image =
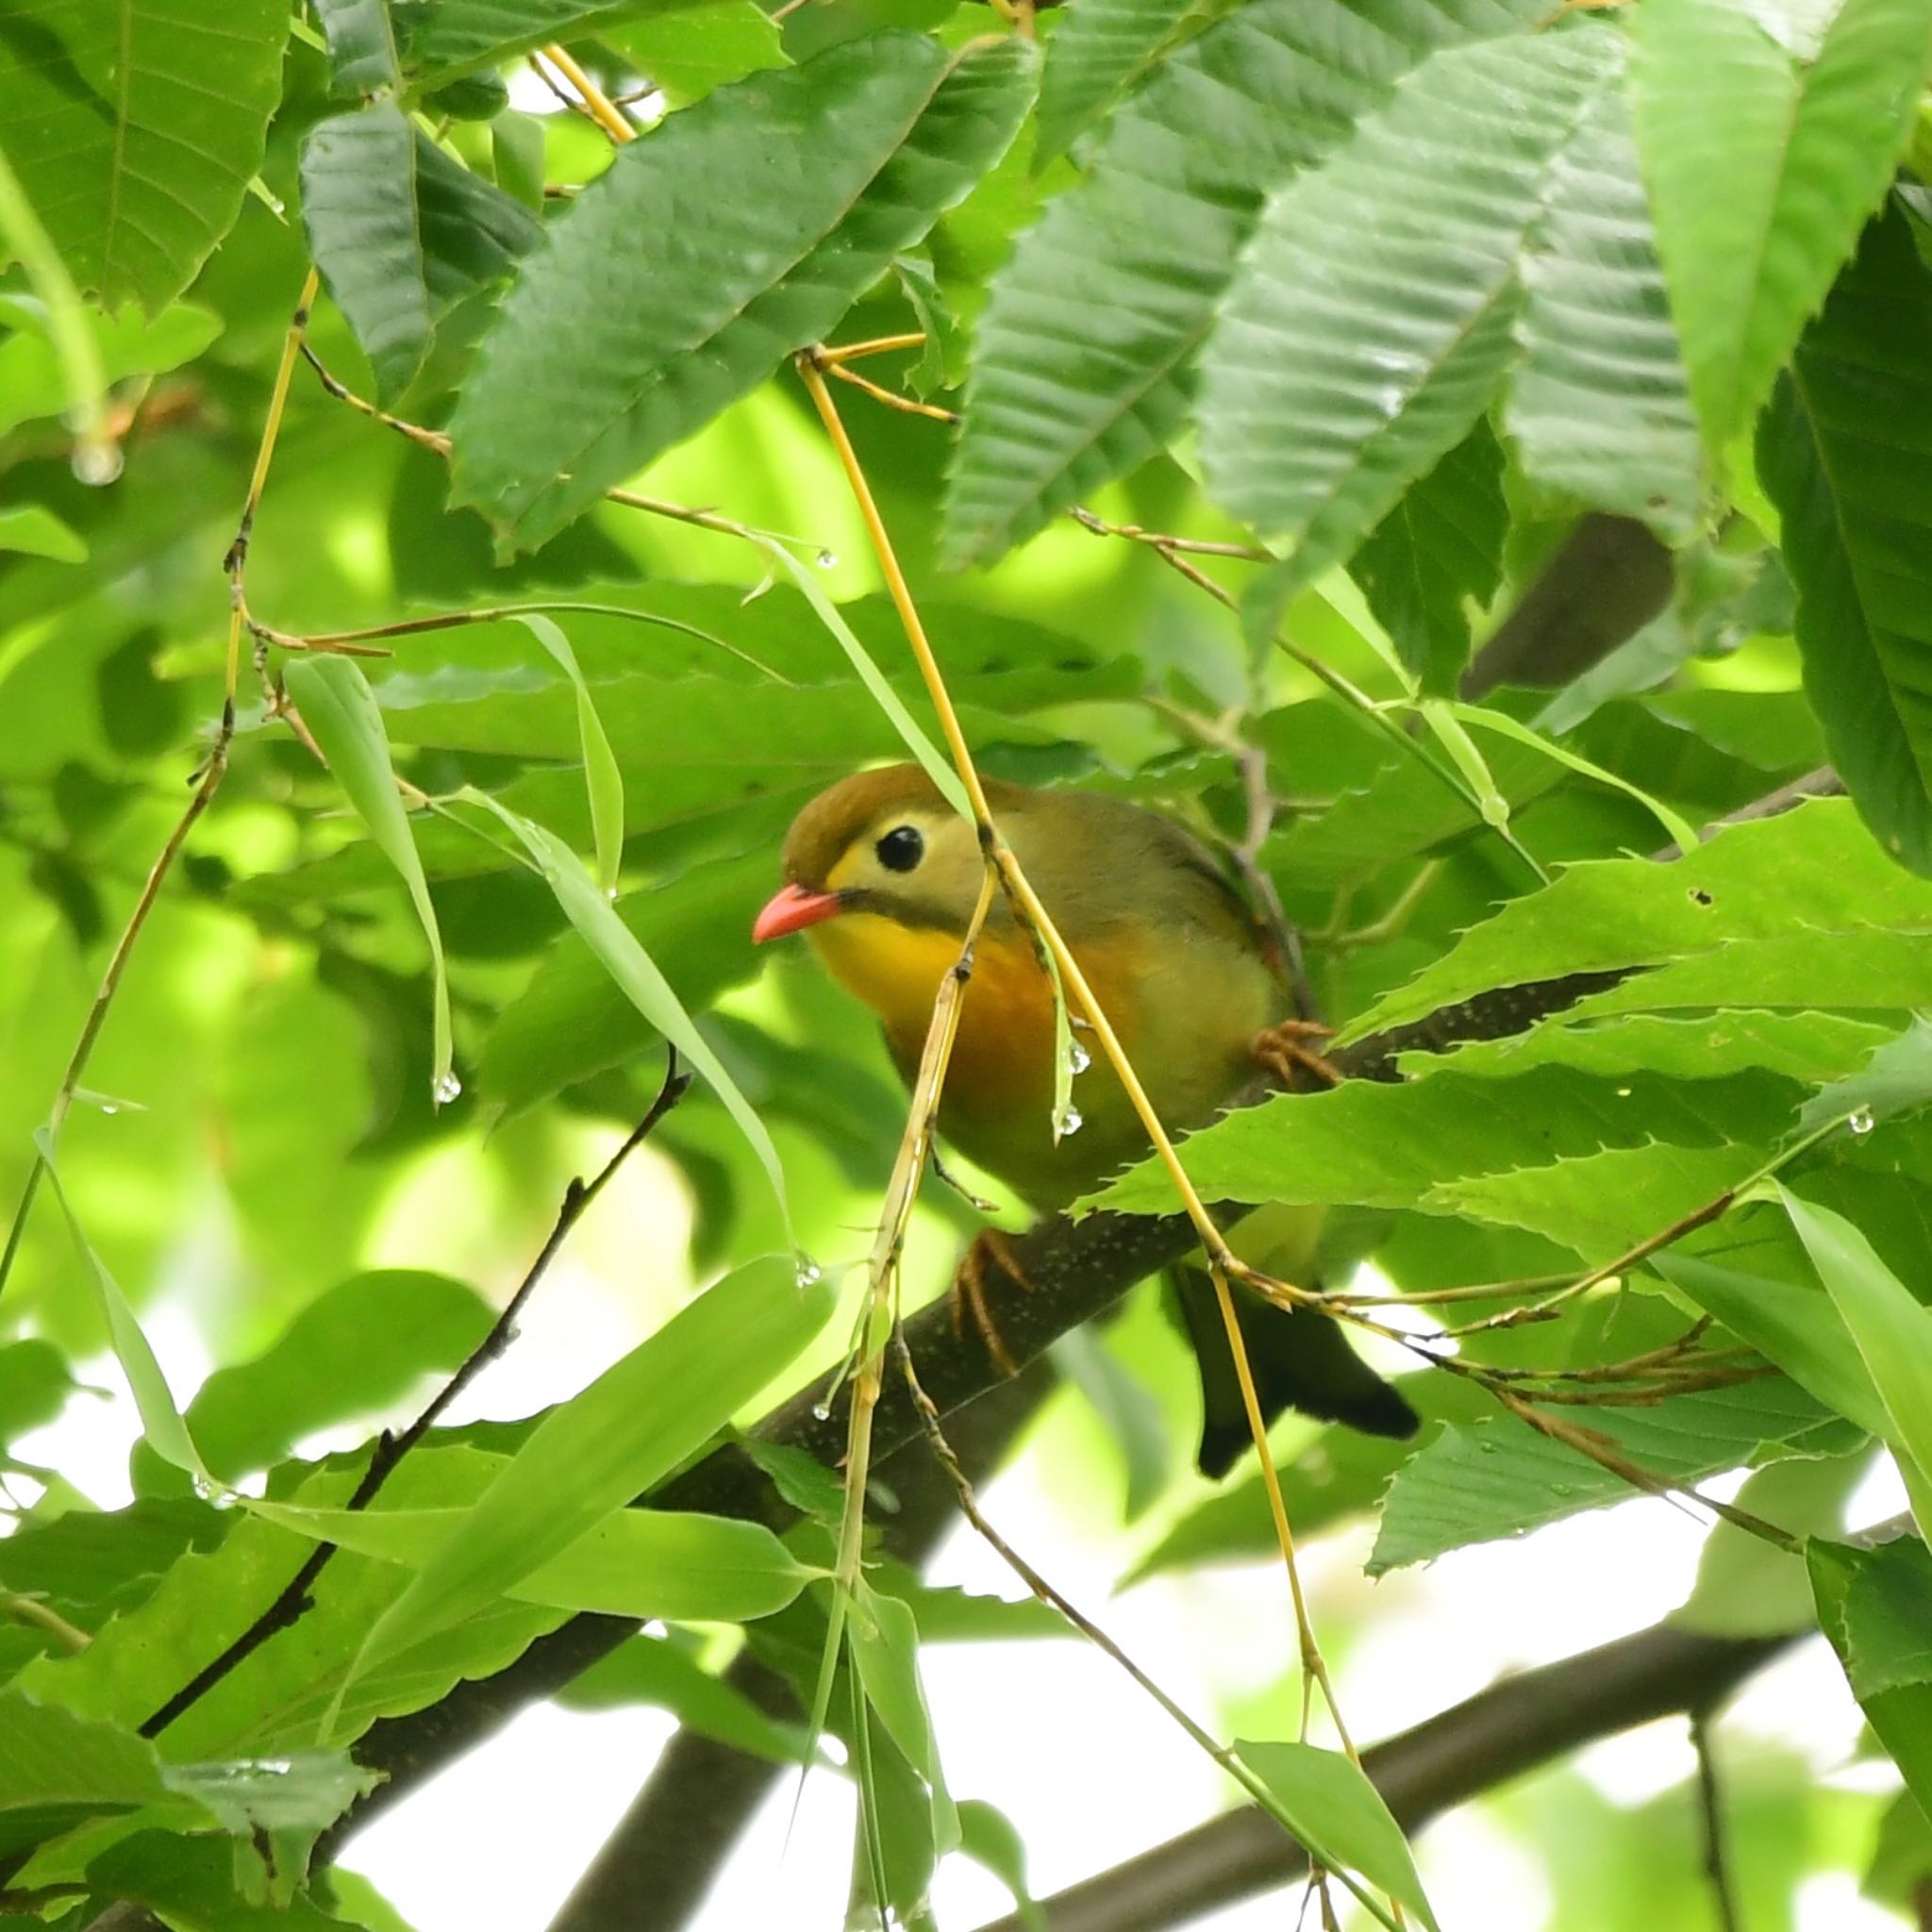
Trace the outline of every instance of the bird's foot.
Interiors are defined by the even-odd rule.
[[[988,1302],[987,1292],[991,1278],[1000,1275],[1030,1294],[1034,1287],[1020,1263],[1012,1237],[995,1227],[984,1227],[975,1237],[958,1264],[951,1289],[952,1324],[956,1335],[962,1334],[968,1318],[984,1342],[994,1366],[1005,1375],[1015,1375],[1019,1370],[998,1329]]]
[[[1336,1086],[1341,1083],[1342,1074],[1310,1043],[1331,1038],[1335,1029],[1316,1022],[1300,1019],[1288,1019],[1256,1036],[1251,1051],[1256,1062],[1293,1092]]]

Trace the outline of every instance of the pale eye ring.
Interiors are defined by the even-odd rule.
[[[877,859],[887,870],[898,873],[908,873],[917,867],[924,856],[924,838],[917,828],[908,824],[891,828],[876,841],[874,850]]]

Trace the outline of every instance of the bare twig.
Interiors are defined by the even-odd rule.
[[[345,1507],[352,1511],[366,1507],[407,1455],[482,1369],[502,1355],[513,1338],[516,1320],[562,1243],[624,1162],[686,1092],[691,1077],[680,1070],[675,1049],[667,1047],[666,1074],[658,1096],[635,1128],[589,1183],[574,1178],[567,1187],[551,1232],[489,1333],[410,1424],[398,1435],[380,1435],[368,1465]],[[310,1590],[338,1552],[336,1544],[318,1543],[308,1554],[292,1578],[248,1627],[139,1726],[143,1737],[159,1735],[277,1632],[292,1626],[311,1605]]]
[[[1700,1706],[1690,1713],[1690,1734],[1696,1759],[1698,1801],[1703,1828],[1704,1870],[1709,1882],[1719,1932],[1742,1932],[1742,1922],[1730,1873],[1726,1851],[1720,1785],[1715,1761],[1708,1708]]]

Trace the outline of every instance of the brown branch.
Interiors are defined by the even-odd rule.
[[[1054,1216],[1016,1239],[1013,1251],[1031,1291],[991,1274],[988,1286],[991,1311],[1013,1359],[1023,1366],[1039,1357],[1055,1339],[1112,1307],[1130,1288],[1186,1253],[1198,1237],[1184,1214],[1157,1219],[1097,1213],[1078,1223]],[[385,1774],[386,1780],[353,1817],[358,1823],[405,1797],[416,1785],[533,1702],[549,1695],[617,1646],[636,1626],[624,1619],[584,1613],[541,1639],[495,1677],[459,1683],[436,1706],[376,1723],[355,1748],[359,1761]],[[1346,1076],[1393,1082],[1402,1053],[1511,1035],[1628,976],[1622,969],[1496,989],[1411,1023],[1338,1048],[1327,1058]],[[1003,1380],[975,1333],[956,1334],[943,1301],[909,1319],[906,1330],[922,1383],[941,1414],[950,1418]],[[749,1457],[733,1445],[713,1452],[649,1498],[655,1506],[746,1517],[783,1528],[793,1519]],[[829,1378],[802,1391],[764,1419],[755,1432],[760,1439],[797,1447],[834,1468],[843,1450],[847,1394],[830,1390]],[[896,1384],[885,1391],[874,1425],[876,1453],[883,1457],[913,1439],[920,1426],[908,1398]],[[1252,1103],[1267,1091],[1258,1086],[1241,1098]]]
[[[589,1184],[574,1177],[567,1187],[550,1235],[487,1335],[418,1416],[399,1436],[383,1432],[346,1507],[351,1511],[366,1508],[402,1460],[482,1369],[504,1353],[512,1339],[518,1316],[566,1238],[632,1151],[645,1140],[689,1088],[691,1076],[680,1071],[675,1049],[667,1048],[666,1073],[658,1094],[636,1127]],[[274,1601],[232,1641],[139,1726],[142,1737],[156,1738],[278,1632],[293,1626],[313,1602],[309,1591],[338,1552],[338,1545],[318,1542]]]
[[[1406,1833],[1412,1834],[1437,1815],[1598,1739],[1677,1713],[1707,1713],[1806,1632],[1765,1638],[1714,1638],[1663,1623],[1569,1658],[1511,1676],[1364,1753],[1362,1763]],[[1307,1872],[1307,1855],[1268,1815],[1250,1806],[1225,1814],[1040,1903],[1051,1932],[1160,1932],[1221,1907],[1285,1885]],[[982,1928],[982,1932],[1025,1932],[1017,1914]]]

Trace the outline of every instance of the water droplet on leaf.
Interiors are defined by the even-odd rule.
[[[435,1103],[440,1106],[454,1102],[462,1092],[461,1081],[452,1070],[436,1078],[432,1091]]]
[[[1080,1131],[1084,1124],[1083,1117],[1074,1109],[1069,1108],[1062,1114],[1057,1124],[1057,1134],[1059,1139],[1069,1137]]]
[[[797,1258],[795,1268],[795,1277],[798,1288],[804,1290],[812,1287],[823,1278],[823,1270],[809,1256],[800,1255]]]
[[[103,487],[115,481],[123,474],[124,458],[121,449],[113,442],[84,442],[76,443],[71,460],[72,473],[79,482],[92,487]]]
[[[838,554],[827,548],[818,550],[814,560],[818,568],[828,571],[837,568],[840,562]]]
[[[1077,1041],[1070,1043],[1069,1063],[1072,1074],[1076,1076],[1087,1071],[1091,1063],[1091,1056]]]
[[[811,1412],[814,1419],[822,1423],[829,1421],[832,1413],[831,1404],[822,1401],[812,1405]]]
[[[1847,1123],[1853,1134],[1861,1136],[1872,1131],[1875,1124],[1874,1113],[1869,1106],[1861,1106],[1849,1116]]]

